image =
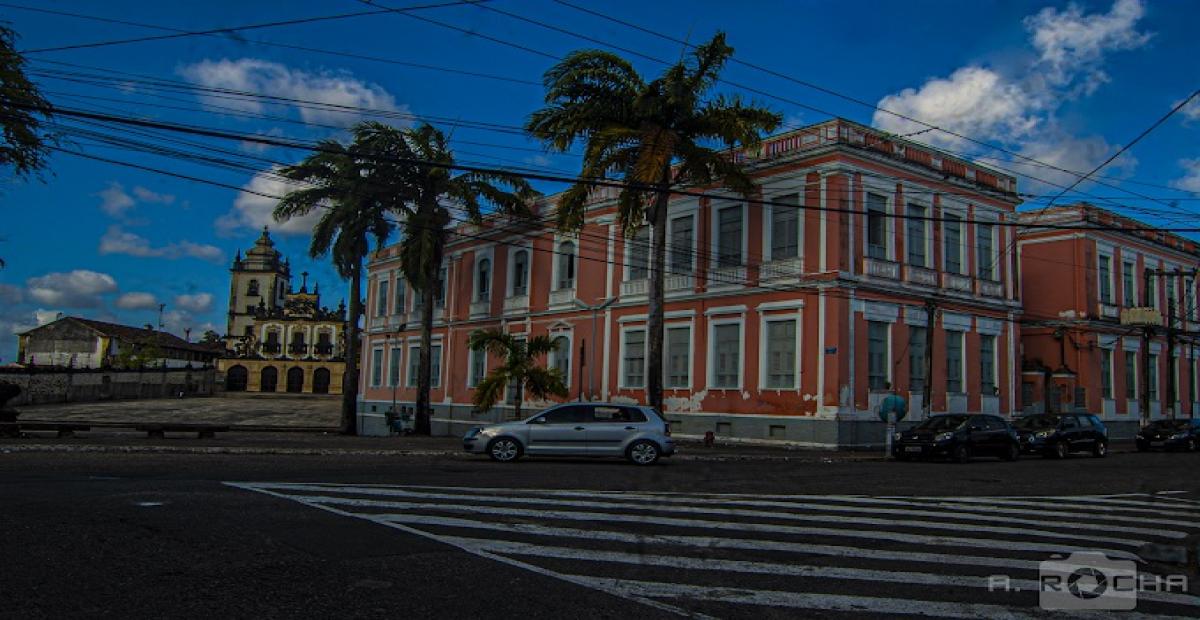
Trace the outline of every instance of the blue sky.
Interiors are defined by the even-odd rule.
[[[1062,168],[1087,172],[1200,85],[1200,43],[1195,36],[1200,4],[1185,1],[1047,2],[587,2],[579,4],[694,43],[723,29],[739,58],[893,111],[900,112]],[[553,60],[467,33],[476,33],[557,55],[595,44],[471,5],[425,9],[416,14],[462,28],[466,33],[391,13],[242,32],[239,36],[194,37],[30,54],[30,67],[48,98],[61,107],[94,109],[251,133],[309,139],[345,136],[340,130],[362,116],[236,99],[208,100],[185,88],[168,94],[121,78],[64,80],[61,72],[119,71],[147,78],[356,106],[463,123],[452,130],[461,161],[554,169],[566,175],[576,170],[576,158],[537,152],[537,145],[511,130],[542,102],[540,86],[265,45],[271,42],[537,81]],[[43,182],[0,181],[0,254],[9,264],[0,274],[0,364],[15,357],[13,330],[30,328],[60,312],[137,324],[156,321],[158,303],[166,303],[169,330],[223,328],[229,263],[237,249],[251,246],[274,203],[265,197],[57,153]],[[1200,209],[1200,202],[1163,203],[1168,198],[1200,198],[1200,105],[1189,106],[1099,174],[1114,188],[1087,182],[1078,189],[1128,205],[1130,214],[1167,224],[1178,220],[1138,212]],[[157,3],[116,1],[32,3],[28,6],[183,29],[198,30],[371,10],[360,1]],[[905,134],[920,129],[886,113],[733,64],[724,78],[778,96],[746,95],[783,113],[789,125],[818,122],[833,114]],[[678,59],[681,45],[544,0],[494,0],[490,5],[655,58]],[[158,30],[2,7],[0,14],[20,34],[19,49],[27,50],[160,34]],[[76,146],[87,153],[274,194],[281,185],[250,170],[226,170],[82,141]],[[933,131],[917,138],[1039,177],[1021,179],[1021,191],[1044,193],[1074,177]],[[275,237],[295,267],[321,283],[327,305],[336,306],[346,287],[325,263],[308,259],[304,221],[276,230]],[[260,169],[301,158],[303,152],[201,140],[255,158]],[[655,75],[662,65],[634,56],[638,70]]]

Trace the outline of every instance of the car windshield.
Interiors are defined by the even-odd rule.
[[[1047,415],[1036,415],[1023,417],[1014,422],[1013,425],[1017,430],[1037,430],[1057,428],[1060,421],[1059,416]]]
[[[963,415],[945,415],[943,416],[937,416],[929,418],[920,424],[917,428],[919,430],[928,430],[932,431],[957,429],[960,426],[967,420],[967,416]]]
[[[1150,430],[1159,430],[1163,431],[1172,430],[1186,430],[1188,426],[1188,420],[1160,420],[1150,423],[1147,428]]]

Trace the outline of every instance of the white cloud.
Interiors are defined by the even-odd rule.
[[[322,213],[322,209],[315,209],[306,216],[291,219],[284,222],[276,222],[273,216],[273,212],[279,201],[271,196],[281,197],[299,186],[273,176],[274,169],[256,174],[244,187],[235,200],[232,210],[218,218],[215,224],[219,233],[225,235],[233,235],[240,229],[261,230],[263,226],[269,226],[273,232],[292,235],[309,235]]]
[[[121,217],[125,211],[133,207],[136,203],[134,199],[126,192],[121,184],[116,182],[110,182],[107,188],[95,194],[101,198],[101,210],[112,217]]]
[[[357,79],[344,71],[328,71],[312,72],[290,68],[282,64],[254,58],[206,60],[179,68],[178,73],[191,82],[207,87],[248,92],[287,99],[313,101],[334,106],[336,108],[294,107],[305,122],[346,125],[368,114],[338,108],[367,108],[392,112],[407,109],[396,104],[395,98],[380,86]],[[207,97],[201,94],[202,103],[258,113],[266,108],[261,100],[250,98]],[[278,105],[295,105],[281,101]]]
[[[993,70],[976,66],[959,68],[948,78],[929,79],[920,89],[908,88],[896,94],[885,96],[879,103],[879,107],[938,126],[957,133],[981,139],[1016,138],[1029,135],[1040,121],[1034,113],[1034,104],[1020,87],[1010,82]],[[903,134],[921,131],[925,126],[876,110],[873,123],[888,132]],[[921,140],[946,146],[962,146],[965,141],[947,133],[934,131],[923,135]]]
[[[1200,97],[1196,97],[1187,105],[1180,109],[1179,114],[1183,115],[1188,120],[1200,120]],[[1183,101],[1181,100],[1173,103],[1171,107],[1173,108],[1178,105]]]
[[[175,200],[175,195],[159,193],[140,186],[135,186],[132,191],[137,200],[141,202],[164,204],[173,204]]]
[[[255,154],[261,154],[274,147],[272,145],[248,140],[244,140],[239,143],[239,148],[244,151]],[[283,130],[277,127],[264,131],[256,131],[254,135],[270,138],[275,138],[285,136]]]
[[[154,309],[158,309],[158,302],[156,298],[153,294],[144,292],[130,292],[122,294],[116,301],[114,305],[118,308],[127,310]]]
[[[65,314],[60,311],[51,309],[38,309],[34,311],[33,316],[37,326],[45,325],[58,319],[60,315]]]
[[[174,301],[175,305],[184,310],[195,313],[202,313],[207,312],[212,309],[213,296],[208,293],[198,293],[194,294],[186,294],[176,296]]]
[[[1023,144],[1019,153],[1040,163],[1058,167],[1061,171],[1018,160],[1009,163],[1019,170],[1027,172],[1049,183],[1034,181],[1024,190],[1035,193],[1056,193],[1078,180],[1078,175],[1060,171],[1088,172],[1107,159],[1117,148],[1099,136],[1083,137],[1074,137],[1061,132],[1049,132],[1035,140]],[[1136,158],[1127,151],[1105,167],[1103,174],[1107,176],[1119,176],[1132,173],[1137,164]]]
[[[1185,170],[1184,176],[1171,182],[1172,186],[1185,191],[1200,193],[1200,158],[1196,159],[1183,159],[1179,161],[1179,165]]]
[[[157,247],[152,246],[149,240],[141,236],[123,229],[118,225],[111,225],[101,238],[98,250],[101,255],[118,254],[139,257],[156,257],[170,259],[176,259],[185,257],[196,258],[212,262],[221,262],[224,258],[223,251],[216,246],[191,242],[186,240]]]
[[[29,296],[39,303],[64,307],[88,308],[101,306],[101,295],[117,291],[117,284],[114,278],[108,274],[85,270],[74,270],[66,273],[59,272],[51,273],[38,277],[30,278],[27,282]]]
[[[0,302],[1,302],[7,305],[14,305],[23,301],[23,291],[20,287],[6,284],[0,283]]]
[[[1137,31],[1137,24],[1146,12],[1142,0],[1116,0],[1107,14],[1085,14],[1080,6],[1072,4],[1062,11],[1050,6],[1024,20],[1032,45],[1040,56],[1037,68],[1051,85],[1065,87],[1078,80],[1077,89],[1088,96],[1109,79],[1101,66],[1105,55],[1110,52],[1136,49],[1148,42],[1152,35]]]

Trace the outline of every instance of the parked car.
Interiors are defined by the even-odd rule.
[[[894,434],[893,455],[899,460],[927,457],[948,457],[957,462],[966,462],[976,455],[989,455],[1011,461],[1019,458],[1021,450],[1017,434],[1005,420],[997,416],[985,414],[944,414],[931,416],[915,427]]]
[[[1147,451],[1156,447],[1178,450],[1195,451],[1200,443],[1200,419],[1177,419],[1175,420],[1158,420],[1150,423],[1138,432],[1136,439],[1136,446],[1139,451]]]
[[[1023,452],[1041,454],[1048,458],[1065,458],[1072,452],[1090,452],[1096,457],[1103,457],[1107,454],[1108,430],[1100,419],[1095,415],[1083,413],[1066,413],[1064,414],[1038,414],[1021,417],[1013,423]]]
[[[486,453],[494,460],[502,462],[515,461],[523,455],[584,456],[610,456],[623,457],[638,465],[651,465],[660,458],[672,455],[675,449],[668,424],[653,408],[605,403],[580,403],[576,402],[553,406],[523,421],[472,428],[463,438],[464,450],[473,453]]]

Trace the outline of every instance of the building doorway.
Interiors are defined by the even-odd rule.
[[[320,394],[329,394],[330,378],[330,371],[326,368],[318,368],[314,371],[313,384],[313,393]]]
[[[265,392],[275,392],[277,388],[278,378],[278,372],[276,368],[272,366],[264,367],[260,374],[260,391]]]
[[[290,393],[299,393],[303,391],[304,381],[304,372],[302,368],[298,367],[291,367],[287,373],[287,383],[286,390]]]
[[[248,371],[244,366],[236,365],[228,369],[226,376],[225,389],[229,392],[240,392],[246,390],[248,381]]]

